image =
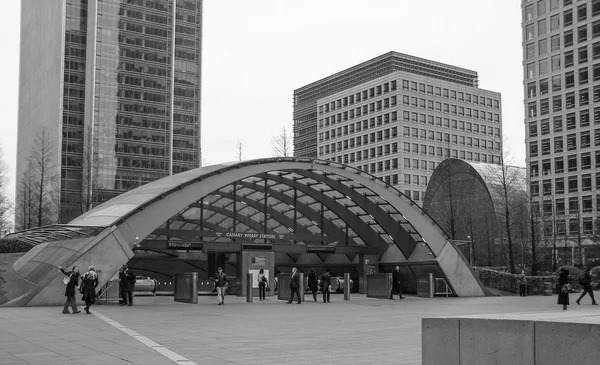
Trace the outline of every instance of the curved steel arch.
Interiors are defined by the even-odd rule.
[[[276,171],[318,171],[343,177],[354,181],[356,188],[366,188],[388,203],[404,217],[422,238],[418,252],[425,257],[413,253],[409,259],[418,262],[424,260],[434,260],[458,296],[483,296],[483,289],[463,257],[443,232],[426,213],[396,189],[373,176],[352,167],[327,161],[296,158],[276,158],[249,161],[205,167],[166,177],[118,196],[87,212],[69,223],[80,226],[105,227],[98,235],[88,238],[75,251],[64,251],[61,255],[45,256],[43,266],[28,270],[15,269],[15,273],[35,285],[33,289],[10,301],[8,305],[36,305],[56,302],[56,293],[63,287],[62,281],[51,265],[69,266],[75,264],[83,267],[93,264],[100,268],[100,285],[104,284],[118,271],[119,267],[133,256],[132,248],[170,218],[181,212],[192,203],[223,187],[246,178]],[[313,189],[308,189],[308,194],[317,198],[325,198]],[[17,262],[14,267],[25,268],[27,263]],[[360,219],[354,214],[347,214],[348,219],[354,217]],[[339,204],[332,204],[339,209],[346,209]],[[43,259],[43,247],[38,258]],[[29,255],[28,260],[37,259]]]

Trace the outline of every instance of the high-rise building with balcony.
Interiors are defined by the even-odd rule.
[[[55,1],[22,0],[17,167],[17,213],[21,212],[23,175],[32,168],[29,163],[37,136],[43,132],[50,154],[48,166],[52,167],[60,202],[58,222],[67,222],[89,208],[132,188],[169,175],[198,167],[201,160],[200,143],[202,0],[77,0]]]
[[[522,9],[524,89],[527,167],[530,180],[529,190],[533,198],[533,211],[539,213],[541,226],[545,237],[575,246],[593,235],[600,213],[600,103],[600,66],[600,0],[548,0],[534,1],[522,1]]]
[[[294,93],[294,154],[299,157],[314,157],[351,165],[378,176],[421,204],[428,181],[437,164],[450,157],[476,162],[499,163],[502,149],[501,98],[499,93],[479,88],[477,72],[395,52],[390,52],[298,89]]]

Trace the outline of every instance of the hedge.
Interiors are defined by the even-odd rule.
[[[0,253],[8,253],[27,252],[34,246],[14,239],[0,238]]]
[[[520,275],[481,267],[472,267],[478,274],[480,280],[484,286],[490,287],[496,289],[513,293],[519,293],[519,284],[518,279]],[[550,276],[526,276],[528,286],[530,287],[529,294],[542,294],[544,287],[544,282],[548,282],[552,283],[552,289],[553,293],[556,293],[556,285],[558,282],[558,274]],[[578,282],[579,274],[579,270],[573,267],[564,267],[570,270],[570,282],[572,287],[572,291],[580,291],[581,288]]]

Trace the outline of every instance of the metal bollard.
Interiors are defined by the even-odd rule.
[[[344,273],[344,300],[350,300],[350,274],[348,273]]]
[[[252,286],[253,280],[253,275],[252,273],[248,273],[246,276],[246,290],[247,288],[246,295],[246,299],[247,303],[252,303],[253,301],[253,296],[252,294],[253,290]]]

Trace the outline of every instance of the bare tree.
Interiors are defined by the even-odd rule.
[[[0,147],[0,236],[3,236],[7,233],[11,231],[12,227],[12,222],[11,215],[13,207],[12,199],[10,197],[8,193],[8,185],[9,181],[8,172],[8,166],[5,161],[2,149]]]
[[[35,212],[28,212],[28,218],[32,213],[35,218],[34,222],[28,222],[37,226],[41,226],[56,223],[58,219],[58,196],[59,176],[56,170],[54,145],[46,128],[44,126],[35,136],[30,154],[29,165],[24,177],[27,185],[22,187],[26,190],[30,204],[29,209],[35,208]]]
[[[281,130],[280,134],[271,138],[271,143],[273,147],[273,152],[276,157],[288,157],[292,156],[292,142],[291,138],[290,138],[287,133],[285,125]]]
[[[81,199],[81,214],[93,208],[94,200],[96,196],[98,187],[98,175],[100,168],[100,162],[95,149],[94,139],[92,133],[92,128],[88,128],[90,129],[84,133],[83,141],[82,176]]]
[[[503,222],[505,236],[507,244],[507,259],[511,272],[515,272],[514,242],[513,225],[513,216],[514,212],[511,207],[516,196],[515,189],[522,184],[519,180],[519,169],[511,165],[511,158],[509,152],[505,151],[500,157],[500,163],[498,168],[491,171],[495,176],[496,183],[492,186],[500,198],[500,203],[502,210],[502,215],[501,219]]]
[[[239,139],[236,144],[236,153],[238,161],[242,161],[243,155],[243,144]]]

